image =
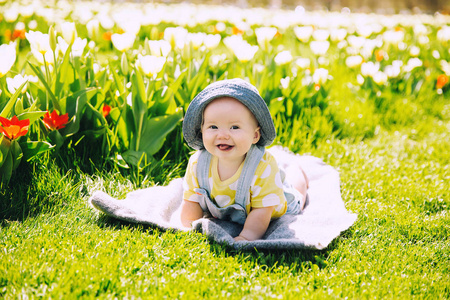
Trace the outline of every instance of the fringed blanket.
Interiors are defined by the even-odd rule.
[[[294,160],[298,161],[309,178],[308,202],[300,215],[285,215],[271,222],[267,231],[262,239],[254,241],[242,241],[236,242],[232,239],[239,234],[242,229],[242,225],[227,221],[203,218],[193,222],[193,229],[203,233],[219,243],[226,243],[238,249],[324,249],[343,231],[349,228],[355,221],[357,216],[347,211],[341,198],[339,174],[334,168],[324,163],[316,157],[295,155],[286,151],[279,147],[273,147],[268,149],[275,157],[281,166],[289,165]],[[118,200],[101,191],[95,191],[89,201],[93,207],[112,217],[134,223],[153,225],[163,229],[187,230],[182,227],[180,217],[183,190],[182,185],[182,178],[172,180],[168,186],[157,186],[139,190],[128,193],[124,200]]]

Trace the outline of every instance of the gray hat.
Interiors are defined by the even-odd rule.
[[[194,98],[190,104],[186,112],[183,123],[183,132],[184,138],[190,147],[199,150],[204,149],[201,133],[201,128],[204,109],[208,103],[215,99],[222,97],[230,97],[236,99],[246,106],[253,114],[257,120],[260,126],[261,136],[257,144],[261,146],[267,146],[271,144],[276,137],[276,133],[272,118],[268,108],[264,100],[259,94],[258,90],[251,84],[241,79],[237,78],[215,82],[209,85]]]

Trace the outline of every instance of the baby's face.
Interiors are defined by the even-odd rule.
[[[260,136],[260,128],[254,116],[247,107],[237,100],[229,97],[223,97],[214,100],[206,106],[203,116],[202,133],[202,137],[204,145],[207,151],[221,159],[242,161],[252,144],[256,144],[259,140]]]

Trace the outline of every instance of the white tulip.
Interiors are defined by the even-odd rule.
[[[329,48],[330,44],[328,41],[313,41],[310,43],[310,47],[312,51],[315,55],[325,55]]]
[[[50,46],[49,39],[49,35],[38,31],[32,31],[30,30],[29,32],[25,33],[26,37],[30,44],[31,49],[43,55],[44,55],[48,52],[52,51]]]
[[[95,19],[91,19],[86,25],[86,27],[88,35],[91,39],[95,39],[98,37],[99,33],[100,24],[99,20]]]
[[[64,22],[60,24],[62,36],[67,43],[70,44],[74,43],[75,40],[77,36],[77,33],[75,23],[71,22]]]
[[[207,34],[203,42],[207,49],[211,50],[217,47],[219,44],[221,40],[221,38],[220,34]]]
[[[327,82],[328,78],[328,70],[323,68],[320,68],[316,69],[312,77],[313,82],[316,84],[322,85]]]
[[[287,50],[286,50],[279,53],[275,56],[274,60],[277,65],[282,65],[287,64],[291,62],[292,62],[293,58],[291,52]]]
[[[233,51],[238,60],[242,62],[247,62],[251,60],[259,49],[259,47],[257,46],[253,46],[247,43],[248,44],[242,44],[242,48],[233,49]]]
[[[345,62],[348,68],[354,68],[360,66],[362,63],[363,59],[360,55],[356,55],[354,56],[350,56],[346,58]]]
[[[294,28],[294,32],[296,36],[299,40],[303,42],[307,42],[310,38],[313,32],[313,27],[311,26],[304,26],[300,27],[296,27]]]
[[[16,91],[23,83],[28,82],[37,82],[38,78],[35,76],[27,76],[29,75],[22,76],[20,73],[13,78],[6,78],[7,85],[8,89],[11,93],[15,93]],[[21,93],[25,93],[27,89],[27,84],[25,84],[21,91]]]
[[[330,35],[331,40],[335,42],[340,42],[344,40],[347,35],[347,30],[342,28],[339,29],[335,28],[331,30]]]
[[[313,31],[312,35],[314,40],[319,41],[326,41],[329,37],[330,36],[330,32],[327,30],[322,29],[318,29],[318,30]]]
[[[373,77],[374,82],[378,84],[378,85],[382,85],[387,82],[388,76],[384,73],[385,72],[379,71],[375,73]]]
[[[14,64],[16,59],[16,44],[14,43],[9,43],[11,44],[6,44],[0,45],[0,78],[6,75],[10,70]]]
[[[361,74],[366,77],[373,77],[379,70],[379,64],[376,64],[370,61],[368,62],[362,63],[361,68]]]
[[[297,58],[295,62],[297,66],[303,69],[309,68],[311,63],[310,59],[308,58]]]
[[[287,78],[282,78],[280,79],[280,83],[283,89],[288,89],[289,87],[290,81],[290,77],[285,77]]]
[[[124,33],[122,34],[114,34],[111,36],[111,40],[113,44],[116,49],[122,52],[125,52],[130,49],[133,45],[136,38],[136,35],[131,33]]]
[[[82,39],[78,36],[74,41],[72,47],[72,55],[75,57],[81,57],[87,44],[87,39]],[[59,37],[58,38],[58,45],[60,50],[63,56],[65,54],[67,50],[69,45],[67,43],[63,38]]]
[[[260,47],[266,50],[268,49],[268,46],[270,42],[275,36],[278,30],[274,27],[260,27],[255,29],[255,34],[257,38],[257,41]]]
[[[185,28],[181,27],[169,27],[164,30],[164,40],[168,41],[172,47],[173,48],[183,49],[186,42],[186,37],[188,33],[188,32]]]
[[[169,54],[171,50],[171,46],[169,42],[164,40],[148,40],[148,44],[150,49],[150,54],[154,56],[160,56],[167,57]]]
[[[158,73],[162,70],[166,61],[166,58],[164,57],[148,55],[143,56],[139,55],[137,60],[136,61],[136,66],[147,76],[153,78],[155,78]]]

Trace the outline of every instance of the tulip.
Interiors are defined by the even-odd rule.
[[[389,65],[385,67],[384,72],[387,76],[389,78],[395,78],[399,76],[401,71],[400,66],[394,65]]]
[[[109,114],[111,110],[111,107],[109,105],[105,104],[104,105],[102,109],[102,115],[106,118]]]
[[[305,69],[309,68],[311,63],[310,60],[311,59],[305,58],[297,58],[295,62],[297,66],[303,69]]]
[[[89,37],[92,39],[96,39],[99,35],[100,22],[96,19],[91,19],[86,25],[87,32]]]
[[[410,72],[414,69],[423,65],[423,62],[418,58],[410,58],[407,63],[404,69],[406,72]]]
[[[116,49],[122,52],[125,52],[130,49],[133,45],[136,38],[136,34],[126,33],[128,32],[121,34],[112,34],[111,36],[111,40],[113,44]]]
[[[193,48],[197,50],[198,49],[202,46],[206,35],[205,33],[200,32],[198,33],[188,33],[186,36],[186,40],[191,43],[192,43]]]
[[[148,40],[148,44],[150,49],[150,54],[153,56],[160,56],[167,57],[171,50],[171,46],[170,43],[164,40]]]
[[[259,45],[262,49],[267,50],[270,42],[275,36],[277,32],[277,29],[273,27],[260,27],[255,29],[255,33],[257,38],[257,41]]]
[[[12,43],[8,44],[4,44],[0,46],[0,78],[6,75],[12,67],[14,65],[16,58],[16,47],[15,43]]]
[[[290,81],[290,77],[288,76],[289,77],[283,78],[280,79],[280,83],[283,89],[288,89],[289,87]]]
[[[13,78],[6,78],[8,89],[11,93],[15,93],[18,88],[24,83],[29,81],[32,82],[38,82],[38,78],[35,76],[27,76],[29,75],[22,76],[20,73]],[[27,85],[24,85],[21,92],[25,93],[27,89]]]
[[[43,34],[42,32],[36,31],[32,31],[30,30],[26,35],[27,40],[29,41],[32,52],[34,49],[34,53],[40,53],[43,57],[47,52],[51,52],[50,42],[48,34]]]
[[[337,30],[336,28],[331,30],[330,35],[331,40],[335,42],[340,42],[345,39],[345,38],[347,35],[347,30],[342,28],[338,29]]]
[[[301,27],[296,27],[294,28],[294,32],[296,36],[299,40],[303,42],[307,42],[310,38],[313,32],[313,27],[309,26],[305,26]]]
[[[161,71],[164,66],[166,59],[165,57],[160,57],[156,56],[146,55],[145,56],[139,55],[137,60],[136,61],[136,65],[146,76],[155,78],[157,74]]]
[[[440,74],[437,78],[436,87],[436,89],[442,89],[449,81],[449,77],[444,74]]]
[[[293,59],[291,52],[287,50],[286,50],[279,53],[275,56],[274,60],[277,65],[282,65],[290,63]]]
[[[317,69],[316,69],[312,77],[314,83],[319,85],[323,85],[328,79],[328,71],[327,69],[319,68]]]
[[[169,27],[164,30],[164,40],[168,41],[172,47],[172,49],[178,48],[183,50],[185,43],[188,32],[185,28],[181,27]]]
[[[362,63],[361,68],[361,74],[366,77],[373,77],[379,70],[379,64],[376,64],[372,62],[365,62],[367,63]]]
[[[72,55],[75,57],[81,57],[87,44],[87,39],[82,39],[78,37],[74,40],[71,50],[72,50]],[[60,50],[63,56],[65,54],[69,46],[63,38],[59,37],[58,38],[58,45]]]
[[[43,118],[44,125],[50,130],[57,130],[65,127],[65,126],[68,122],[69,118],[68,117],[68,113],[67,113],[63,115],[59,115],[55,109],[51,114],[47,111]]]
[[[312,51],[315,55],[325,55],[329,48],[330,44],[328,41],[313,41],[310,43],[310,47]]]
[[[71,22],[64,22],[60,25],[61,27],[62,35],[65,41],[69,44],[75,43],[74,42],[77,36],[77,33],[75,23]]]
[[[205,38],[203,42],[207,49],[211,50],[216,48],[219,44],[221,40],[221,38],[220,34],[208,34]]]
[[[318,30],[313,31],[312,35],[314,40],[319,41],[326,41],[329,37],[330,36],[330,32],[327,30],[322,29],[318,29]]]
[[[382,85],[387,82],[388,77],[384,72],[380,71],[379,71],[375,73],[373,77],[374,82],[379,85]]]
[[[438,30],[438,31],[436,35],[437,39],[442,42],[446,42],[450,41],[450,26],[445,26]]]
[[[346,58],[345,62],[348,68],[354,68],[360,66],[363,60],[361,56],[357,55],[353,56],[350,56]]]
[[[4,134],[8,139],[13,140],[25,135],[28,131],[29,126],[30,124],[30,119],[20,120],[16,117],[18,116],[14,116],[9,120],[6,118],[0,116],[0,132]]]
[[[253,46],[249,44],[242,44],[242,48],[238,49],[238,48],[233,49],[235,55],[238,59],[239,61],[243,62],[247,62],[251,60],[254,56],[258,50],[260,48],[257,46]]]

